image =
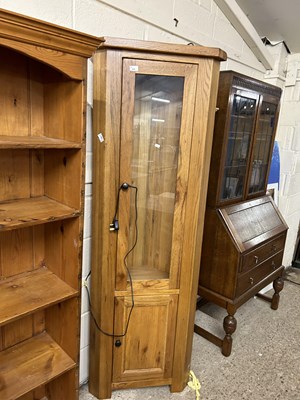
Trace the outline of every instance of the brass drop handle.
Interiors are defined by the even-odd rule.
[[[251,285],[253,285],[254,281],[254,280],[251,276],[249,280]]]
[[[274,261],[272,261],[271,265],[274,271],[276,269],[276,265]]]
[[[272,247],[272,251],[275,251],[273,252],[277,251],[277,246],[273,244],[272,243],[271,249]]]
[[[258,264],[259,258],[258,256],[254,256],[255,264]]]

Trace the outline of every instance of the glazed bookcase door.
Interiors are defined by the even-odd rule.
[[[220,201],[223,202],[242,199],[245,194],[247,173],[249,163],[251,146],[257,111],[259,96],[248,92],[234,89],[231,98],[231,109],[228,130],[223,172],[220,195]]]
[[[185,115],[193,116],[193,101],[195,97],[195,88],[191,81],[197,77],[197,66],[186,64],[165,63],[157,61],[126,59],[123,62],[122,126],[121,131],[120,162],[120,183],[126,182],[135,187],[120,192],[119,207],[119,220],[120,228],[118,236],[116,290],[123,290],[128,288],[129,273],[136,289],[144,281],[148,281],[151,287],[162,288],[175,288],[179,285],[178,278],[183,239],[182,225],[185,213],[185,195],[188,179],[188,161],[191,144],[192,118],[186,119]],[[128,251],[134,247],[133,251],[127,256]]]
[[[272,152],[274,139],[274,131],[276,127],[278,102],[269,96],[262,97],[257,119],[257,126],[255,135],[249,180],[248,195],[251,196],[261,192],[264,193],[267,182],[266,182],[268,174]]]

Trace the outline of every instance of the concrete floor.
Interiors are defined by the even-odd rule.
[[[238,327],[233,336],[233,349],[230,357],[222,356],[220,349],[194,333],[192,364],[192,369],[201,382],[200,400],[300,400],[300,269],[287,269],[286,278],[299,283],[299,285],[286,281],[281,297],[278,311],[271,310],[269,303],[257,298],[251,299],[236,312]],[[181,393],[171,394],[168,387],[113,391],[112,400],[153,400],[175,399],[196,400],[195,392],[188,387]],[[223,337],[222,320],[226,314],[223,310],[212,305],[208,305],[201,311],[197,312],[196,319],[204,327],[208,328]],[[94,400],[97,399],[88,392],[88,385],[81,387],[80,400]]]

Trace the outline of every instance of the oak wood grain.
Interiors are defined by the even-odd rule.
[[[102,37],[99,47],[120,49],[140,51],[154,53],[158,52],[158,53],[182,55],[191,55],[197,57],[202,57],[215,58],[220,61],[226,60],[227,56],[225,52],[217,48],[211,48],[200,46],[190,46],[178,44],[147,41],[137,40],[131,40],[119,38],[106,37]]]
[[[122,40],[111,40],[105,38],[94,58],[94,146],[93,209],[94,222],[93,229],[92,294],[92,307],[98,323],[106,332],[117,334],[124,330],[131,306],[131,289],[123,258],[133,242],[134,194],[121,190],[118,212],[120,231],[109,232],[109,226],[115,214],[119,187],[125,181],[138,186],[139,244],[126,262],[132,274],[134,295],[138,305],[132,312],[133,324],[129,324],[129,330],[120,347],[115,348],[113,339],[98,331],[93,322],[91,324],[90,391],[99,398],[110,398],[112,389],[121,388],[170,384],[172,391],[181,391],[187,383],[190,362],[205,203],[211,145],[219,70],[219,60],[224,56],[223,52],[197,47],[194,51],[187,46],[167,46],[162,44]],[[185,81],[177,162],[171,152],[153,154],[152,146],[156,141],[147,143],[146,139],[160,139],[160,128],[149,125],[150,107],[135,101],[135,86],[138,78],[143,77],[183,77]],[[162,298],[166,304],[174,297],[179,310],[172,312],[172,324],[165,312],[167,306],[159,303]],[[143,154],[150,154],[160,166],[143,164]],[[146,343],[144,354],[134,350],[139,340]],[[165,121],[169,122],[176,113],[171,104]],[[157,188],[158,192],[147,198],[147,186]],[[147,182],[137,178],[136,171],[147,176]],[[170,135],[162,135],[167,144],[172,144]],[[158,325],[163,333],[162,338],[157,335]],[[155,349],[155,340],[160,350],[159,358]],[[171,240],[167,239],[168,229],[172,231]],[[168,348],[163,346],[164,340],[171,344]],[[96,136],[100,133],[103,137],[102,143]],[[142,121],[138,129],[138,114]],[[175,192],[169,189],[175,183]],[[148,327],[153,334],[147,335]]]

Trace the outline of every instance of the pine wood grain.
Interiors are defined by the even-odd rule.
[[[45,313],[45,328],[47,332],[56,343],[79,365],[79,351],[78,353],[80,339],[80,335],[76,333],[76,334],[70,332],[69,327],[76,326],[80,318],[80,297],[78,296],[69,299],[61,303],[56,304],[51,307],[46,308]],[[74,380],[74,386],[78,387],[79,382]]]
[[[74,149],[66,150],[61,149],[54,151],[50,150],[46,152],[44,160],[45,164],[44,181],[45,181],[44,188],[44,194],[50,198],[71,208],[78,210],[83,210],[83,197],[84,189],[83,185],[84,179],[83,170],[85,161],[83,157],[82,151]]]
[[[0,127],[1,134],[9,135],[13,132],[18,132],[18,136],[27,136],[29,131],[29,114],[28,112],[30,101],[28,94],[28,67],[26,57],[20,54],[16,53],[4,48],[5,49],[1,49],[1,58],[2,60],[0,66],[1,81],[0,90],[0,103],[1,129]]]
[[[51,338],[48,334],[43,333],[17,345],[0,353],[0,398],[6,400],[14,400],[35,388],[50,381],[65,372],[75,367],[75,363]]]
[[[82,257],[82,236],[80,228],[80,218],[72,218],[45,225],[45,241],[44,262],[47,267],[61,279],[73,288],[79,290],[81,286],[80,274],[75,274],[73,268],[79,269]],[[66,264],[66,259],[69,262]]]
[[[66,206],[47,197],[44,196],[35,198],[25,199],[0,203],[0,231],[35,225],[58,220],[75,217],[79,215],[79,211]]]
[[[29,150],[16,150],[8,149],[6,150],[0,150],[0,194],[2,202],[7,200],[14,199],[28,198],[30,195],[30,159]]]
[[[82,57],[89,57],[94,50],[98,46],[100,39],[94,36],[85,34],[71,29],[62,27],[54,24],[44,22],[35,18],[31,18],[20,14],[2,9],[0,9],[0,24],[3,37],[11,38],[15,41],[39,45],[68,53],[75,54]]]
[[[99,43],[97,38],[0,9],[0,49],[1,57],[0,74],[1,78],[0,93],[0,267],[1,277],[7,278],[0,283],[0,303],[5,305],[1,310],[0,352],[0,398],[29,400],[45,398],[71,400],[78,399],[79,331],[82,245],[85,163],[86,60]],[[55,342],[48,336],[45,344],[39,344],[39,334],[44,331],[50,333]],[[20,348],[24,362],[18,356]]]
[[[31,270],[37,268],[38,264],[43,260],[43,256],[35,258],[33,246],[34,241],[33,237],[34,233],[32,227],[6,231],[0,231],[0,276],[5,278]]]
[[[78,292],[63,282],[54,274],[46,268],[42,268],[23,274],[19,275],[0,281],[0,304],[5,304],[5,307],[1,307],[0,312],[0,325],[3,325],[35,311],[48,307],[54,304],[75,296],[76,296]]]
[[[83,60],[79,57],[75,55],[70,54],[66,54],[53,50],[47,49],[39,45],[32,45],[32,44],[16,42],[13,40],[6,38],[0,36],[0,44],[14,49],[17,51],[23,52],[31,56],[36,59],[40,60],[44,62],[50,66],[54,66],[58,67],[64,74],[73,79],[79,80],[83,80],[82,66]]]
[[[81,148],[82,144],[81,143],[69,141],[61,139],[51,138],[43,136],[4,136],[0,135],[0,149],[47,149],[51,148],[56,149],[64,148],[62,149],[75,148]]]

